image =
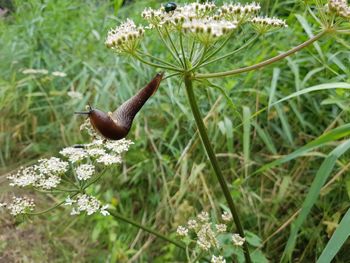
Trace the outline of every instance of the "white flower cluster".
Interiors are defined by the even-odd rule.
[[[69,166],[68,162],[63,161],[55,157],[47,159],[42,159],[38,161],[38,164],[21,169],[16,173],[9,176],[8,177],[11,186],[17,186],[21,187],[32,186],[44,189],[49,190],[56,187],[61,181],[60,176],[67,171]]]
[[[213,255],[211,259],[211,263],[226,263],[226,260],[222,257],[224,256],[217,256]]]
[[[60,151],[60,154],[64,156],[65,157],[67,157],[70,162],[74,163],[82,160],[88,157],[88,155],[86,151],[84,149],[80,148],[70,147],[66,147]]]
[[[27,68],[29,69],[25,69],[21,72],[24,74],[35,75],[45,75],[49,74],[49,71],[45,69],[39,69]],[[66,73],[58,71],[55,71],[51,72],[51,75],[55,77],[65,77],[67,76]]]
[[[53,71],[51,74],[56,77],[62,77],[62,78],[67,76],[68,75],[64,72],[57,71]]]
[[[60,151],[60,154],[67,158],[68,162],[57,157],[53,157],[46,159],[41,159],[35,164],[21,169],[17,172],[8,176],[11,186],[15,186],[24,187],[31,186],[36,189],[53,191],[54,190],[61,192],[66,190],[55,188],[61,183],[63,178],[69,181],[72,179],[77,181],[76,191],[81,190],[81,187],[87,185],[84,189],[94,182],[93,179],[89,185],[78,181],[86,181],[94,177],[96,172],[96,165],[100,164],[107,166],[114,164],[121,163],[121,154],[127,151],[132,143],[131,141],[124,139],[117,141],[105,141],[101,139],[96,139],[91,143],[75,147],[67,147]],[[79,195],[75,200],[67,199],[66,204],[75,205],[71,214],[79,214],[84,211],[89,215],[99,211],[104,215],[108,215],[107,207],[101,205],[97,199],[91,196],[83,195]],[[18,197],[13,199],[12,204],[0,203],[0,207],[6,207],[12,215],[24,214],[34,209],[34,204],[31,199]],[[69,178],[73,173],[76,176]]]
[[[232,241],[234,244],[234,245],[238,246],[242,246],[244,244],[245,240],[245,238],[243,238],[238,234],[233,234],[232,237]]]
[[[194,36],[199,38],[200,41],[206,43],[228,34],[238,27],[238,25],[248,22],[258,23],[259,29],[264,25],[264,32],[270,30],[274,27],[280,28],[286,25],[284,21],[279,19],[273,18],[268,19],[256,17],[261,8],[260,4],[253,2],[248,4],[232,3],[227,3],[217,7],[214,3],[208,2],[203,4],[197,3],[186,4],[182,6],[178,6],[175,10],[167,12],[163,6],[158,11],[151,8],[147,8],[142,12],[142,16],[149,24],[146,28],[160,28],[165,27],[170,30],[176,29],[178,31],[182,31],[186,33],[190,33]]]
[[[140,40],[144,34],[144,29],[141,25],[137,27],[133,21],[128,18],[126,21],[116,28],[109,31],[107,38],[105,42],[106,46],[114,50],[119,53],[125,52],[128,53],[133,53],[138,46]]]
[[[178,226],[177,230],[177,234],[180,236],[184,236],[183,237],[188,235],[188,229],[186,227],[182,226]]]
[[[95,171],[95,166],[93,165],[87,164],[83,164],[79,166],[78,166],[76,170],[76,174],[78,179],[81,180],[87,180],[91,178]]]
[[[65,201],[65,205],[68,206],[73,206],[71,213],[71,215],[78,215],[83,212],[86,212],[87,215],[91,215],[99,211],[103,216],[105,216],[109,215],[109,213],[106,209],[108,208],[108,205],[106,205],[102,206],[99,200],[92,196],[90,196],[86,194],[79,194],[76,199],[71,199],[69,196]]]
[[[275,17],[271,18],[267,17],[255,17],[251,19],[251,21],[252,25],[260,32],[264,32],[278,28],[288,27],[285,21]]]
[[[196,240],[196,243],[199,249],[203,251],[208,252],[212,249],[220,249],[221,245],[217,237],[221,234],[227,233],[227,226],[225,223],[217,224],[213,224],[210,220],[209,214],[204,211],[197,215],[197,219],[190,219],[185,226],[178,226],[177,231],[178,236],[185,237],[194,236]],[[232,234],[232,240],[233,244],[237,246],[242,246],[246,240],[238,235],[240,234]],[[231,214],[225,211],[222,216],[223,221],[228,222],[232,220]],[[213,256],[211,262],[226,262],[222,256]],[[190,235],[188,234],[193,233]]]
[[[183,23],[182,28],[185,33],[192,33],[196,37],[197,37],[200,42],[204,43],[208,43],[220,37],[233,31],[237,27],[237,23],[225,20],[215,20],[212,18],[203,18],[201,19],[197,19],[189,20]]]
[[[329,11],[334,13],[342,17],[346,18],[350,18],[350,7],[347,2],[347,0],[329,0],[327,7],[328,7]]]
[[[233,3],[227,3],[220,7],[218,11],[218,16],[227,19],[227,20],[236,21],[239,23],[243,23],[248,21],[257,14],[260,10],[261,9],[260,4],[254,2],[252,3],[243,5],[239,3],[231,4]]]
[[[217,6],[212,2],[204,3],[192,3],[174,6],[171,10],[162,5],[159,9],[145,8],[141,15],[149,24],[144,27],[141,26],[137,27],[133,21],[129,19],[118,27],[110,31],[107,36],[106,45],[120,53],[133,53],[138,46],[140,38],[144,35],[144,29],[157,29],[160,33],[165,35],[169,32],[173,32],[189,34],[203,43],[206,44],[213,42],[226,35],[228,35],[240,25],[248,22],[253,23],[255,29],[257,29],[261,34],[276,28],[286,27],[285,21],[277,18],[257,17],[258,13],[261,9],[260,4],[254,2],[246,4],[234,3],[226,3],[221,6]]]
[[[30,211],[33,211],[35,206],[34,201],[35,200],[25,197],[16,197],[14,196],[12,200],[12,203],[0,203],[0,208],[3,207],[8,209],[10,214],[14,216],[21,215],[19,214],[24,214]]]
[[[123,139],[116,141],[109,141],[103,142],[102,139],[96,139],[92,143],[83,145],[83,148],[69,147],[63,149],[59,152],[71,162],[74,163],[81,161],[85,159],[93,159],[97,162],[108,166],[109,165],[121,163],[121,159],[120,154],[127,151],[132,143],[130,140]]]
[[[44,69],[39,69],[27,68],[29,69],[25,69],[21,72],[24,74],[43,74],[45,75],[49,73],[48,70]]]
[[[225,211],[221,214],[223,215],[221,216],[223,221],[228,222],[232,221],[232,214],[229,212]]]
[[[219,248],[219,243],[216,237],[217,233],[213,231],[211,224],[212,223],[207,222],[202,224],[199,230],[196,234],[197,234],[197,243],[198,247],[205,251],[209,251],[210,248]]]
[[[200,3],[193,3],[187,4],[183,6],[178,6],[175,10],[170,12],[166,12],[164,6],[157,10],[151,8],[147,8],[143,11],[141,15],[149,24],[147,28],[161,27],[165,25],[172,29],[176,28],[181,29],[181,25],[186,21],[190,21],[194,19],[200,19],[206,17],[214,11],[216,7],[214,3],[207,2],[202,4]]]
[[[72,90],[68,92],[67,93],[67,94],[71,99],[76,100],[82,100],[83,98],[83,94],[77,91]]]

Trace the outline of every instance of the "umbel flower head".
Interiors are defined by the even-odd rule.
[[[202,211],[204,212],[199,213],[195,219],[190,219],[185,226],[178,226],[177,231],[176,230],[178,236],[183,239],[193,239],[198,249],[203,253],[208,253],[214,251],[220,250],[223,246],[220,241],[219,236],[223,234],[227,234],[227,225],[232,219],[231,213],[225,212],[222,216],[222,223],[218,224],[214,224],[211,220],[208,212]],[[246,240],[238,234],[232,234],[231,238],[232,240],[232,244],[236,246],[242,246]],[[213,255],[211,261],[212,262],[226,262],[222,256],[217,256]]]
[[[257,15],[260,10],[261,9],[260,4],[253,2],[253,3],[242,5],[244,4],[237,3],[231,4],[233,3],[226,3],[222,6],[219,8],[218,13],[219,13],[218,17],[222,17],[229,20],[233,21],[237,21],[237,23],[241,24],[245,22],[248,22]]]
[[[287,27],[287,25],[285,21],[277,18],[275,17],[271,18],[267,17],[255,17],[251,19],[252,26],[255,27],[257,31],[262,33],[267,31],[271,31],[280,28]]]
[[[53,194],[69,194],[65,201],[53,207],[63,204],[72,206],[71,215],[77,215],[84,212],[89,216],[99,211],[103,216],[108,215],[107,206],[102,204],[96,197],[86,194],[88,187],[98,181],[103,173],[101,169],[112,165],[122,163],[121,154],[127,151],[132,143],[131,141],[124,139],[117,141],[104,141],[94,135],[95,140],[90,143],[77,147],[68,147],[61,150],[60,153],[63,157],[53,157],[39,160],[36,164],[23,168],[9,176],[10,186],[15,186],[23,188],[31,187],[32,189]],[[13,197],[12,202],[0,202],[0,208],[4,208],[8,210],[10,214],[16,216],[26,214],[31,214],[35,207],[33,199],[25,197]]]
[[[26,197],[19,197],[13,196],[12,201],[11,203],[0,203],[0,208],[3,207],[8,209],[10,214],[14,216],[20,215],[21,214],[25,214],[31,211],[33,211],[35,206],[34,201],[33,199]]]
[[[230,33],[237,27],[237,23],[235,22],[224,20],[215,20],[212,18],[204,18],[200,19],[194,19],[183,22],[182,28],[184,33],[189,33],[199,41],[205,44],[208,44],[221,37]]]
[[[139,42],[142,37],[144,33],[144,29],[141,25],[137,27],[133,21],[128,18],[126,21],[116,28],[109,31],[105,44],[110,48],[114,50],[119,53],[125,52],[130,53],[134,52],[138,46]]]
[[[350,17],[350,6],[348,5],[347,0],[330,0],[328,3],[327,8],[328,6],[329,11],[341,17],[349,19]]]

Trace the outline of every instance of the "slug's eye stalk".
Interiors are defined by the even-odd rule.
[[[74,113],[74,114],[85,115],[90,115],[92,111],[81,112],[77,111],[75,112]]]
[[[75,114],[86,115],[90,115],[93,111],[93,109],[90,103],[88,103],[87,108],[88,111],[82,112],[76,111],[78,112],[74,112]]]
[[[87,108],[90,113],[91,111],[92,113],[93,109],[89,101],[88,104]]]
[[[93,127],[96,131],[106,139],[115,140],[119,140],[127,136],[131,128],[133,120],[139,111],[150,97],[155,93],[158,88],[163,77],[164,73],[158,73],[148,84],[135,95],[125,102],[113,112],[106,113],[97,109],[93,109],[89,103],[88,107],[88,111],[84,112],[74,112],[77,114],[88,115],[88,116]]]

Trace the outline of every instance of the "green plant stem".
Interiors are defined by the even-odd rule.
[[[110,210],[107,211],[111,214],[111,215],[117,219],[121,220],[125,222],[143,230],[159,238],[171,243],[180,248],[185,250],[186,248],[186,246],[185,245],[162,234],[154,230],[139,223],[120,214],[114,211]]]
[[[230,210],[232,214],[234,222],[236,226],[238,232],[241,237],[245,237],[244,231],[242,226],[233,200],[229,189],[224,177],[219,166],[219,164],[213,149],[210,143],[208,135],[197,104],[194,93],[192,81],[190,76],[186,75],[184,79],[185,84],[188,97],[191,108],[202,142],[212,166],[216,176],[219,182]],[[243,247],[246,263],[252,263],[250,256],[247,243],[245,241]]]
[[[230,76],[258,69],[278,61],[287,57],[308,46],[316,41],[326,34],[329,30],[324,30],[319,33],[301,44],[281,54],[254,65],[236,69],[228,71],[215,73],[203,74],[198,74],[194,76],[192,77],[196,79],[201,79],[214,78]]]

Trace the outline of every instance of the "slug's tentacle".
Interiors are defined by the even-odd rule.
[[[92,112],[88,111],[86,112],[74,112],[75,114],[84,115],[88,115]]]
[[[148,99],[155,93],[158,88],[163,77],[164,73],[158,73],[149,83],[134,96],[121,105],[118,109],[113,112],[106,113],[97,109],[93,109],[89,104],[88,112],[74,112],[77,114],[81,114],[88,115],[91,123],[94,129],[102,136],[107,139],[114,140],[118,140],[126,137],[132,125],[132,122],[136,115]]]
[[[163,77],[164,73],[158,73],[148,84],[135,95],[125,102],[116,110],[111,114],[111,118],[119,125],[126,129],[130,130],[132,122],[136,115],[145,103],[157,90]]]

